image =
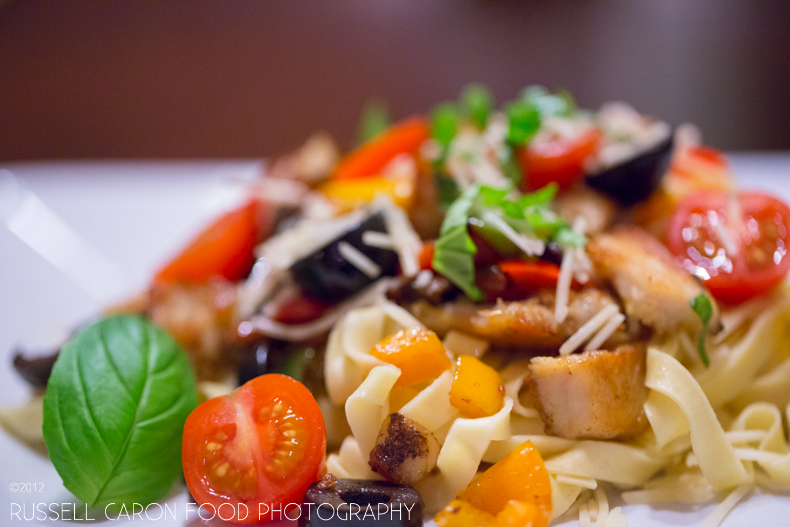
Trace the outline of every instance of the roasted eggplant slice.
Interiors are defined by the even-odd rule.
[[[13,360],[13,367],[26,382],[35,388],[45,388],[51,373],[53,366],[59,355],[59,350],[50,353],[50,354],[29,358],[21,351],[16,351]]]
[[[404,527],[417,527],[423,525],[423,513],[424,505],[420,493],[411,487],[385,481],[342,479],[337,480],[329,473],[320,481],[312,484],[305,493],[298,521],[299,527],[315,526]]]
[[[381,213],[375,213],[362,220],[343,235],[311,254],[295,262],[290,269],[291,275],[305,296],[313,299],[338,303],[356,294],[382,276],[396,276],[399,265],[398,256],[395,251],[366,244],[363,240],[363,234],[368,231],[387,234],[384,218]]]
[[[588,173],[585,180],[589,186],[611,197],[624,206],[630,206],[649,197],[659,186],[661,180],[669,165],[673,144],[672,136],[670,134],[665,140],[649,149],[614,166],[596,173]]]

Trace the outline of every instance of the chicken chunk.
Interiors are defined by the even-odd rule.
[[[559,214],[573,224],[579,217],[584,220],[585,232],[589,234],[596,234],[604,231],[611,225],[615,218],[617,208],[612,200],[586,186],[580,186],[561,194],[555,199],[555,207]]]
[[[676,262],[666,248],[654,238],[640,229],[622,227],[597,237],[589,243],[587,249],[597,275],[611,281],[624,302],[626,314],[664,334],[680,328],[695,336],[702,328],[700,319],[690,306],[690,301],[700,294],[709,295],[699,282]],[[719,326],[719,312],[711,297],[714,312],[708,327],[716,330]]]
[[[383,424],[378,436],[376,445],[370,453],[369,464],[374,471],[382,475],[385,479],[399,484],[412,485],[418,481],[436,466],[440,448],[440,444],[433,434],[417,422],[398,413],[391,413]]]
[[[546,292],[526,301],[508,302],[499,302],[491,307],[481,309],[469,303],[460,302],[434,307],[426,302],[416,302],[410,306],[411,312],[430,329],[442,335],[451,330],[461,331],[496,344],[541,347],[558,347],[580,327],[602,309],[615,301],[611,296],[600,290],[590,288],[579,292],[571,291],[569,303],[569,314],[561,325],[554,319],[554,293]],[[622,336],[619,332],[612,337],[615,341]]]
[[[535,357],[530,362],[528,380],[529,392],[541,416],[547,434],[573,439],[608,439],[636,434],[644,429],[648,423],[642,408],[648,394],[645,385],[645,345],[621,345],[614,351],[590,351],[579,354],[557,357]]]

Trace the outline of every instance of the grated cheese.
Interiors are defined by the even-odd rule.
[[[619,312],[618,307],[614,304],[609,304],[600,311],[577,330],[571,337],[562,344],[559,351],[561,355],[567,355],[573,352],[583,343],[592,336],[613,316]]]
[[[487,222],[501,233],[510,241],[523,251],[527,256],[541,256],[545,251],[545,244],[542,240],[517,233],[510,225],[496,214],[490,211],[487,211],[482,215],[482,219]]]
[[[568,307],[571,283],[573,275],[574,259],[574,251],[566,250],[563,255],[555,293],[555,311],[554,316],[557,323],[563,323],[568,314],[569,308]]]
[[[338,251],[343,258],[371,279],[377,279],[381,274],[381,270],[380,266],[352,245],[344,241],[338,242]]]
[[[394,245],[390,236],[385,233],[377,231],[370,230],[362,232],[362,242],[366,245],[373,247],[385,249],[393,249]]]
[[[625,320],[625,316],[621,313],[617,313],[608,319],[605,325],[600,329],[584,348],[585,351],[600,349],[600,347],[616,330]]]
[[[705,520],[704,527],[718,527],[727,515],[748,492],[752,489],[752,485],[748,484],[737,488],[720,503],[709,517]]]

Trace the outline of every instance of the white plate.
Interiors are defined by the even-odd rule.
[[[14,346],[22,344],[26,349],[45,350],[61,341],[75,325],[98,312],[106,302],[143,288],[158,265],[179,249],[200,226],[240,197],[243,183],[258,174],[259,161],[157,162],[23,163],[4,165],[44,206],[71,227],[86,245],[100,251],[112,265],[113,286],[91,296],[14,234],[0,217],[0,406],[19,405],[27,399],[29,390],[10,366]],[[24,504],[29,518],[35,504],[72,503],[76,500],[63,488],[59,477],[48,460],[29,451],[0,429],[0,525],[33,525],[52,522],[18,521],[12,513],[19,513]],[[768,189],[790,201],[790,154],[732,155],[732,163],[744,186]],[[756,493],[739,505],[724,522],[725,527],[753,525],[775,527],[790,525],[790,497]],[[698,508],[675,506],[629,506],[624,509],[631,526],[701,525],[715,506]],[[145,520],[145,513],[132,522],[160,526],[198,524],[194,508],[187,514],[186,495],[182,490],[166,500],[177,519]],[[42,492],[11,492],[13,484],[36,484]],[[8,188],[0,185],[0,216],[8,196]],[[30,234],[35,225],[23,232],[18,215],[15,231]],[[67,513],[73,519],[84,518],[84,511]],[[63,265],[62,251],[50,256]],[[159,515],[158,508],[148,510],[151,517]],[[102,283],[84,284],[89,291]],[[575,520],[560,525],[579,525]]]

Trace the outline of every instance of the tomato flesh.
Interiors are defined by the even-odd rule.
[[[518,154],[525,176],[522,180],[522,191],[533,191],[541,188],[552,182],[556,182],[561,189],[569,187],[583,175],[584,161],[598,150],[600,141],[600,132],[593,128],[571,141],[560,139],[538,145],[532,144],[519,150]]]
[[[224,504],[221,518],[239,523],[255,523],[271,519],[273,509],[292,503],[299,503],[308,486],[318,478],[323,468],[326,446],[325,426],[318,405],[308,390],[298,381],[284,375],[270,374],[255,378],[228,396],[211,399],[200,406],[189,416],[185,424],[182,457],[185,480],[192,496],[211,513]]]
[[[790,259],[786,254],[789,241],[790,208],[778,198],[758,192],[743,192],[736,196],[720,192],[703,192],[688,197],[678,205],[670,221],[667,237],[670,250],[681,259],[687,269],[704,280],[706,286],[717,300],[729,304],[736,304],[769,291],[779,284],[790,269]]]

